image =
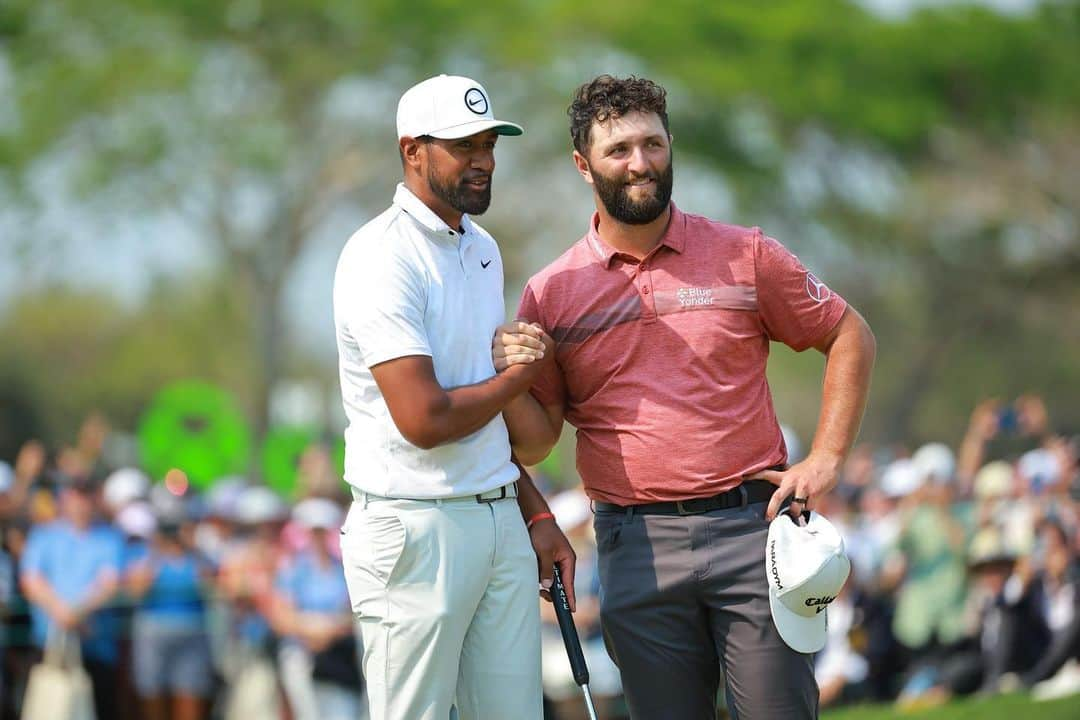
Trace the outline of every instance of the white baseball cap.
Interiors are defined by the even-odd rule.
[[[327,498],[309,498],[302,501],[295,506],[292,513],[293,520],[305,527],[312,529],[336,530],[341,527],[343,519],[343,512],[337,504]]]
[[[932,479],[939,484],[946,484],[951,481],[955,472],[956,463],[954,454],[948,446],[942,443],[936,442],[923,445],[912,455],[911,461],[919,474],[924,480]]]
[[[521,135],[523,131],[520,125],[495,119],[489,97],[482,85],[468,78],[443,74],[423,81],[407,90],[400,98],[397,111],[397,127],[398,137],[418,137],[426,135],[441,139],[456,139],[493,129],[501,135]]]
[[[147,499],[151,483],[150,479],[143,471],[132,467],[125,467],[112,472],[105,481],[103,487],[103,499],[105,503],[113,512],[117,512],[133,501]]]
[[[923,486],[925,479],[911,459],[901,458],[890,463],[883,472],[880,481],[880,487],[889,498],[899,498],[909,495]]]
[[[275,492],[269,488],[261,485],[256,485],[245,488],[236,499],[234,507],[234,520],[240,524],[251,525],[274,522],[284,519],[288,513],[288,509],[285,504]]]
[[[850,573],[850,563],[844,552],[844,543],[839,533],[828,520],[813,511],[805,525],[797,524],[789,513],[783,512],[774,519],[769,528],[765,560],[771,613],[776,627],[783,641],[800,653],[815,653],[825,646],[827,631],[827,607],[839,593]]]

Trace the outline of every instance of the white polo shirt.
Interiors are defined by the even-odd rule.
[[[346,243],[336,269],[333,299],[343,404],[347,416],[345,478],[354,487],[376,495],[404,498],[441,498],[485,492],[517,479],[518,471],[510,461],[509,437],[501,413],[476,433],[458,441],[426,451],[411,444],[400,434],[369,368],[382,362],[409,355],[431,356],[438,384],[447,389],[481,382],[495,375],[490,345],[496,327],[504,321],[503,266],[495,239],[464,215],[461,233],[451,228],[400,183],[391,207],[357,231]]]

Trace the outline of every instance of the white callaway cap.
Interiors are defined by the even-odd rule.
[[[770,608],[775,625],[782,639],[791,647],[800,653],[813,653],[823,649],[826,639],[827,617],[826,609],[840,591],[850,572],[850,563],[844,552],[843,540],[835,528],[822,516],[811,511],[809,523],[798,525],[788,512],[776,516],[769,529],[766,551],[766,573],[769,584]]]
[[[416,138],[426,135],[441,139],[456,139],[493,129],[501,135],[522,135],[523,128],[516,124],[495,119],[488,94],[480,84],[468,78],[457,76],[440,75],[425,80],[406,91],[399,101],[397,112],[397,130],[399,139],[407,136]]]

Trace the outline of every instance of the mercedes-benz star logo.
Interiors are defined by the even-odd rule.
[[[831,292],[825,284],[816,278],[813,274],[808,272],[806,276],[806,289],[808,294],[811,299],[818,303],[822,303],[828,300],[831,296]]]
[[[464,95],[465,102],[469,110],[478,115],[484,115],[488,109],[488,102],[486,97],[480,89],[475,87],[468,90]]]

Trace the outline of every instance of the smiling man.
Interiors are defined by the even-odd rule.
[[[859,314],[809,272],[792,253],[757,229],[724,224],[680,211],[672,201],[673,160],[664,89],[647,79],[617,79],[603,75],[580,87],[569,110],[576,168],[593,192],[596,208],[584,237],[530,280],[522,296],[517,322],[499,327],[492,349],[496,367],[511,370],[546,347],[546,357],[531,393],[512,402],[505,414],[515,451],[524,462],[539,462],[557,441],[564,419],[577,428],[577,467],[595,507],[603,630],[634,720],[714,718],[717,687],[723,669],[732,718],[809,718],[817,715],[818,695],[811,656],[786,646],[771,620],[765,554],[769,523],[789,497],[792,512],[804,511],[835,485],[838,471],[855,438],[864,409],[875,350],[873,335]],[[805,460],[789,468],[765,373],[770,340],[801,350],[813,347],[827,357],[821,411],[812,449]]]
[[[400,99],[397,116],[398,144],[404,175],[391,207],[354,234],[341,253],[334,283],[334,306],[343,401],[347,417],[345,476],[355,496],[340,537],[344,569],[353,611],[359,620],[364,648],[363,666],[371,720],[447,720],[455,703],[461,720],[541,719],[540,641],[537,581],[550,588],[553,562],[572,578],[574,556],[542,497],[513,460],[501,410],[517,396],[525,394],[546,361],[522,364],[496,376],[491,357],[491,337],[504,316],[502,260],[495,240],[469,217],[486,212],[491,200],[496,143],[500,135],[521,135],[521,127],[494,118],[486,90],[469,78],[442,75],[413,86]]]

